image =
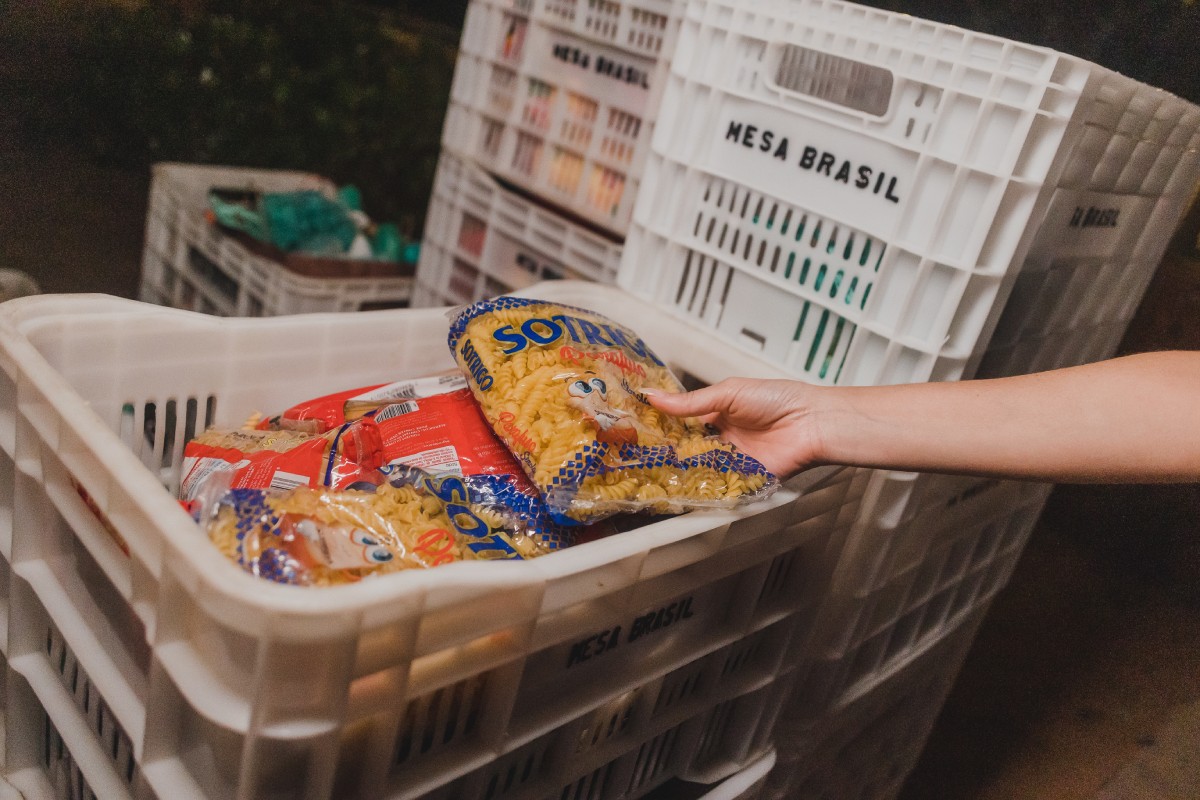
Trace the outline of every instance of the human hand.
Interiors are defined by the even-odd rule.
[[[797,381],[732,378],[692,392],[675,394],[647,391],[647,399],[659,410],[675,416],[695,417],[716,427],[724,439],[759,461],[770,471],[784,478],[818,462],[821,440],[814,412],[816,388]]]

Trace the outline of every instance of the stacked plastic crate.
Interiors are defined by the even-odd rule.
[[[414,305],[454,304],[519,289],[545,279],[574,278],[613,283],[649,144],[667,60],[682,5],[678,0],[474,0],[468,8],[443,134],[443,149],[427,217]]]
[[[351,798],[639,798],[676,778],[710,785],[746,769],[730,790],[770,761],[770,727],[796,665],[797,632],[812,628],[863,490],[857,471],[830,469],[807,473],[767,500],[741,509],[671,518],[524,563],[462,563],[319,590],[275,585],[244,573],[210,545],[174,499],[184,441],[208,425],[238,425],[249,408],[279,408],[330,388],[429,374],[451,367],[444,309],[227,319],[109,298],[44,296],[11,301],[0,315],[0,407],[9,424],[0,440],[0,603],[5,775],[26,797]],[[545,300],[590,305],[643,333],[673,366],[707,381],[737,366],[768,376],[780,372],[694,327],[656,316],[653,307],[613,287],[558,281],[535,289]],[[382,340],[395,346],[363,349],[363,343]]]
[[[828,384],[873,384],[1011,374],[1111,356],[1200,179],[1197,156],[1200,109],[1171,96],[1069,56],[902,15],[826,0],[693,0],[687,4],[618,277],[620,286],[656,302],[663,313],[710,327],[748,353],[764,356],[804,380]],[[801,658],[807,661],[777,724],[781,751],[770,789],[775,796],[890,797],[912,764],[920,747],[888,762],[889,781],[866,769],[807,773],[813,752],[849,757],[897,725],[922,739],[929,726],[928,704],[895,705],[921,673],[945,661],[925,655],[966,640],[1011,572],[1049,491],[1044,485],[882,472],[874,475],[821,616]],[[823,778],[857,782],[821,788]]]
[[[255,192],[316,191],[334,199],[338,188],[329,180],[312,173],[171,163],[154,165],[148,206],[139,295],[143,301],[223,316],[265,316],[330,311],[340,312],[405,307],[411,302],[414,270],[411,264],[374,261],[327,262],[322,270],[297,270],[296,265],[256,251],[249,240],[241,240],[211,224],[205,217],[210,189]]]

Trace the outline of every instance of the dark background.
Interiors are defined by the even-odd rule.
[[[136,298],[151,163],[167,160],[310,170],[362,189],[365,209],[376,219],[396,221],[408,235],[420,235],[464,10],[464,0],[351,3],[209,0],[144,3],[114,0],[0,0],[0,267],[26,271],[48,292],[99,291]],[[1158,745],[1163,722],[1179,705],[1200,700],[1200,494],[1194,486],[1058,487],[1010,585],[996,602],[906,794],[906,799],[1089,798],[1121,764]],[[872,5],[1064,50],[1200,103],[1200,5],[1182,0],[1073,2],[926,0]],[[1194,248],[1200,221],[1193,213],[1172,245],[1121,350],[1200,348],[1200,267]]]

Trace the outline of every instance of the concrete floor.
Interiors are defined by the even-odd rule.
[[[1056,491],[1008,588],[997,598],[902,800],[1185,800],[1197,799],[1200,691],[1200,546],[1195,535],[1200,514],[1200,496],[1194,487],[1062,487]],[[27,85],[28,74],[8,63],[0,74],[0,193],[5,199],[0,221],[0,267],[26,271],[48,292],[103,292],[135,298],[149,176],[94,165],[76,154],[24,136],[20,119],[36,100]],[[1127,341],[1127,349],[1200,346],[1200,261],[1181,251],[1166,262]]]

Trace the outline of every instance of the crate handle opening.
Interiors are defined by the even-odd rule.
[[[766,77],[768,86],[783,93],[807,97],[875,117],[885,117],[890,107],[895,80],[892,72],[884,68],[794,44],[776,43],[771,46],[770,68]]]

